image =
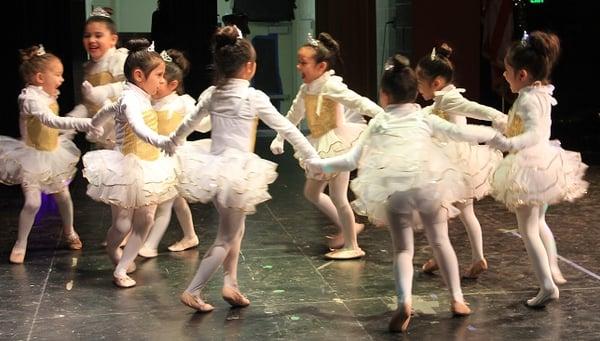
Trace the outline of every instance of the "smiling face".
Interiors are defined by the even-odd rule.
[[[502,74],[508,83],[512,92],[517,93],[523,88],[533,83],[526,69],[521,69],[517,70],[507,63],[506,58],[504,64],[505,66],[505,70]]]
[[[320,77],[327,69],[327,63],[323,62],[317,63],[315,57],[316,52],[313,48],[306,46],[299,48],[297,56],[298,62],[296,66],[301,75],[303,82],[308,84]]]
[[[92,60],[97,61],[110,49],[116,46],[118,40],[118,36],[110,31],[106,23],[92,21],[86,25],[83,37],[83,43],[84,47],[90,56]]]
[[[46,66],[43,71],[36,73],[33,78],[30,82],[32,85],[41,86],[43,90],[47,93],[52,96],[58,96],[58,89],[64,81],[63,74],[64,69],[61,61],[57,58],[52,58],[47,62]]]

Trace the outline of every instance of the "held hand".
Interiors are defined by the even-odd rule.
[[[104,134],[104,130],[102,126],[98,126],[98,127],[95,126],[90,123],[90,126],[88,127],[86,137],[89,137],[89,139],[97,140]]]
[[[492,139],[487,142],[487,144],[493,148],[497,149],[501,151],[509,151],[511,148],[510,142],[503,134],[499,133],[497,133]]]
[[[316,174],[321,174],[324,172],[323,169],[323,160],[320,158],[312,158],[305,161],[305,165],[307,170],[311,173]]]
[[[165,137],[166,138],[160,140],[159,142],[159,146],[158,147],[164,151],[168,156],[172,156],[176,153],[177,145],[174,143],[169,139]]]
[[[493,122],[492,125],[493,128],[501,132],[505,132],[506,130],[507,124],[507,120],[505,119],[501,120],[498,120]]]
[[[281,140],[277,138],[275,138],[270,145],[270,149],[274,155],[279,155],[284,153],[284,142]]]
[[[176,136],[175,133],[171,133],[169,136],[170,141],[176,146],[182,146],[185,141],[186,140]]]

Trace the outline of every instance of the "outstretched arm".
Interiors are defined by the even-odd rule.
[[[175,131],[170,135],[171,141],[173,141],[176,145],[180,145],[184,142],[188,135],[192,133],[202,122],[203,118],[209,115],[208,111],[206,109],[211,99],[214,88],[216,87],[212,86],[207,89],[200,95],[195,107],[193,111],[187,114],[183,121]]]

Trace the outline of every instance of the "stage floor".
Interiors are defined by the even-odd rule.
[[[488,198],[476,203],[476,212],[483,228],[485,253],[490,269],[477,280],[462,280],[462,289],[474,313],[467,318],[452,318],[449,297],[439,274],[425,275],[419,266],[431,256],[423,232],[415,235],[414,315],[407,334],[390,334],[386,327],[396,304],[392,272],[390,236],[387,230],[369,225],[359,237],[359,244],[368,254],[361,260],[331,262],[325,259],[326,245],[325,235],[334,232],[334,228],[302,195],[304,176],[291,156],[289,145],[285,156],[275,157],[268,154],[268,141],[261,141],[257,148],[263,156],[279,163],[279,178],[270,188],[273,199],[259,206],[256,214],[248,216],[239,267],[239,286],[252,302],[248,308],[232,309],[220,297],[222,278],[220,270],[210,282],[204,297],[217,308],[212,313],[200,314],[182,305],[178,298],[196,271],[200,259],[215,238],[218,215],[211,205],[192,205],[194,221],[200,240],[199,248],[179,253],[171,253],[165,248],[181,236],[178,224],[174,219],[163,240],[157,259],[136,259],[137,270],[132,276],[139,285],[130,289],[118,289],[111,283],[113,267],[101,245],[110,222],[110,208],[85,197],[85,183],[80,172],[71,187],[75,210],[75,224],[85,246],[80,252],[66,250],[60,243],[60,219],[50,215],[32,229],[26,260],[22,265],[8,264],[9,253],[16,238],[18,214],[23,202],[19,186],[0,186],[0,224],[4,230],[0,237],[0,339],[35,340],[105,339],[110,340],[272,340],[375,340],[398,339],[429,340],[600,340],[600,167],[591,167],[586,175],[591,184],[588,195],[575,203],[566,203],[550,207],[546,219],[556,237],[562,270],[568,282],[560,287],[560,300],[540,310],[528,309],[523,302],[537,293],[536,280],[516,228],[516,218],[501,205]],[[470,263],[470,249],[465,231],[458,218],[450,222],[451,238],[463,272]]]

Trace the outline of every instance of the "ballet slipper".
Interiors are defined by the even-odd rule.
[[[227,302],[233,307],[245,307],[250,305],[250,301],[237,289],[230,286],[224,286],[222,290],[222,298]]]
[[[439,267],[435,260],[435,259],[432,258],[428,260],[422,265],[422,271],[425,273],[431,274],[434,271],[439,269]]]
[[[470,315],[472,311],[471,310],[468,306],[466,302],[453,301],[451,304],[451,311],[454,316],[465,316]]]
[[[137,269],[135,262],[132,262],[128,267],[126,270],[126,274],[130,274],[136,271]]]
[[[168,247],[169,250],[173,252],[180,252],[188,249],[193,248],[200,244],[197,235],[193,235],[195,236],[192,238],[184,238],[169,246]]]
[[[401,332],[403,333],[407,331],[408,327],[411,317],[411,305],[406,303],[402,304],[399,304],[397,309],[394,313],[389,323],[389,328],[388,326],[390,332]]]
[[[152,249],[144,245],[138,252],[138,255],[145,258],[153,258],[158,256],[158,254],[157,249]]]
[[[83,244],[79,237],[79,235],[75,232],[74,232],[69,235],[64,237],[64,241],[67,245],[69,249],[74,250],[78,250],[82,249]]]
[[[360,258],[364,256],[366,254],[362,249],[358,248],[359,249],[343,249],[335,250],[331,252],[325,254],[325,258],[335,260],[347,260]]]
[[[117,287],[124,288],[128,288],[132,287],[136,285],[136,281],[134,280],[130,277],[126,275],[119,277],[113,275],[113,282]]]
[[[469,279],[477,279],[480,274],[488,269],[487,261],[484,259],[482,259],[471,264],[470,268],[466,272],[463,277]]]
[[[559,290],[557,286],[554,286],[552,291],[545,291],[542,289],[540,289],[537,295],[533,298],[526,301],[526,306],[532,308],[542,308],[551,301],[558,300],[559,296]]]
[[[325,237],[330,240],[328,242],[328,247],[332,250],[344,248],[345,242],[342,232],[337,234],[332,236],[327,236]],[[355,223],[355,232],[357,236],[364,230],[364,224],[360,223]]]
[[[24,248],[19,248],[15,245],[12,250],[9,259],[10,263],[17,264],[21,264],[24,262],[24,258],[26,253],[26,249]]]
[[[215,308],[209,304],[204,302],[201,298],[186,291],[184,291],[180,296],[180,300],[183,304],[200,312],[204,313],[211,312]]]
[[[567,283],[567,281],[559,270],[555,272],[552,272],[552,276],[553,280],[556,285],[562,285],[566,283]]]

